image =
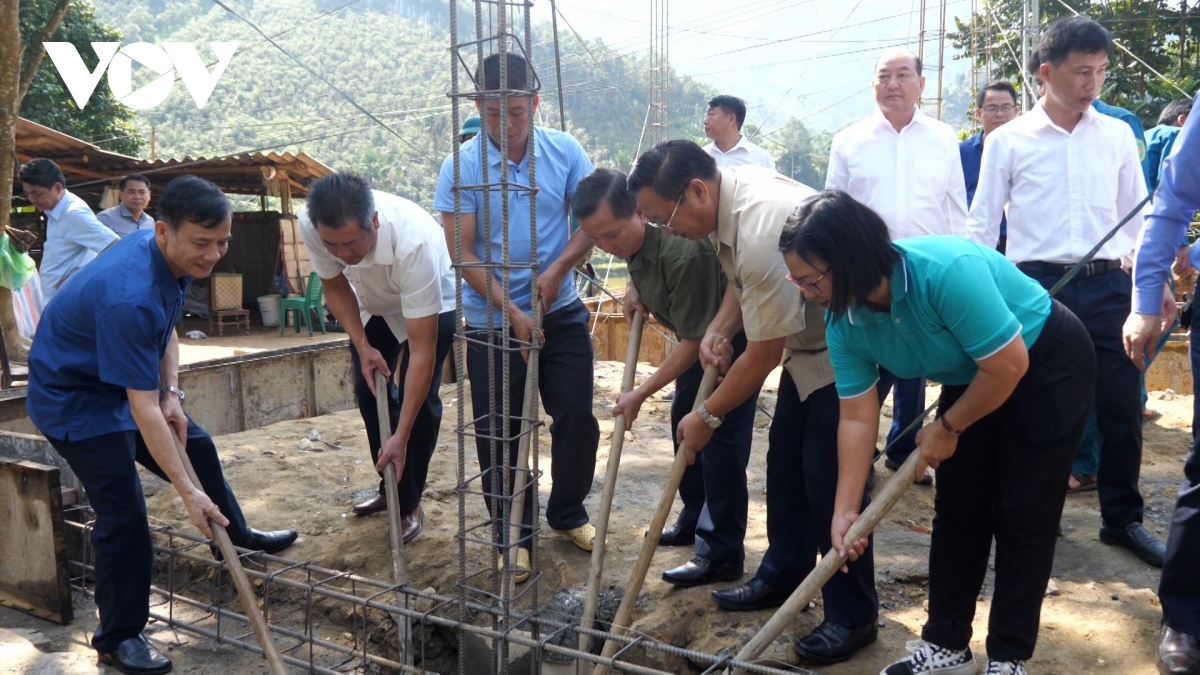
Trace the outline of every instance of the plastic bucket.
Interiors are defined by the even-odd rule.
[[[279,326],[280,317],[281,295],[277,294],[268,294],[270,295],[259,296],[257,299],[264,326]]]

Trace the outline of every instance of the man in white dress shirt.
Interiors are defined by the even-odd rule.
[[[775,161],[768,151],[748,140],[741,132],[746,116],[746,105],[742,99],[729,95],[720,95],[710,100],[703,121],[706,136],[713,141],[702,148],[714,158],[719,168],[725,168],[744,165],[756,165],[775,170]]]
[[[992,132],[985,145],[979,183],[968,219],[969,237],[982,244],[996,246],[1001,215],[1007,203],[1007,257],[1046,288],[1053,286],[1148,194],[1136,144],[1126,124],[1093,110],[1092,103],[1099,94],[1113,46],[1109,32],[1093,20],[1076,16],[1053,23],[1041,38],[1039,74],[1046,92],[1030,111]],[[1098,486],[1102,519],[1100,540],[1127,548],[1150,565],[1163,566],[1164,544],[1142,526],[1143,502],[1138,485],[1142,446],[1139,371],[1124,352],[1121,330],[1131,302],[1131,278],[1122,268],[1122,259],[1130,256],[1142,219],[1134,216],[1055,297],[1082,319],[1095,345],[1098,372],[1095,402],[1101,440]],[[1057,429],[1046,428],[1048,436],[1061,432]]]
[[[300,235],[310,254],[313,269],[323,280],[326,303],[350,340],[356,396],[366,429],[373,463],[380,474],[389,462],[396,466],[403,540],[409,542],[423,529],[423,513],[420,506],[430,460],[436,445],[443,411],[439,393],[441,365],[452,345],[455,326],[455,293],[454,276],[441,226],[421,206],[400,197],[371,189],[366,180],[353,174],[332,173],[313,184],[300,217]],[[387,509],[382,480],[377,494],[353,509],[361,517]],[[381,438],[375,396],[388,396],[391,437]],[[375,391],[374,371],[381,371],[389,380],[388,392]],[[391,381],[398,364],[400,387]]]
[[[877,111],[837,133],[833,138],[825,189],[845,191],[877,212],[886,221],[892,240],[927,234],[964,234],[967,209],[966,195],[957,136],[951,127],[922,113],[916,106],[925,85],[920,58],[908,51],[899,48],[886,51],[877,63],[873,82]],[[881,402],[894,386],[893,423],[887,438],[889,446],[884,465],[895,471],[915,448],[916,430],[900,435],[925,410],[924,379],[900,380],[881,368],[879,390]],[[922,470],[917,477],[918,483],[931,484],[932,479]]]

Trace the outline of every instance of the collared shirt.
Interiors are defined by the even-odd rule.
[[[364,322],[368,316],[381,316],[390,327],[398,342],[402,343],[408,338],[404,318],[422,318],[453,310],[455,306],[455,282],[443,229],[429,213],[411,201],[385,192],[372,191],[379,224],[375,247],[356,265],[347,265],[326,249],[305,208],[299,216],[300,235],[309,252],[313,269],[322,279],[331,279],[343,273],[355,291]]]
[[[1110,105],[1099,99],[1094,99],[1091,106],[1095,110],[1101,114],[1121,121],[1129,127],[1137,146],[1139,163],[1142,163],[1143,174],[1149,188],[1149,170],[1146,163],[1147,153],[1147,145],[1144,128],[1138,117],[1130,111],[1122,107]]]
[[[108,209],[103,210],[96,214],[98,220],[122,238],[135,231],[145,229],[154,229],[156,220],[143,210],[139,218],[135,219],[129,209],[122,203]]]
[[[1153,190],[1158,186],[1161,176],[1162,167],[1165,160],[1170,154],[1174,143],[1182,128],[1165,124],[1156,126],[1146,133],[1146,158],[1145,163],[1149,188]]]
[[[703,338],[709,324],[719,309],[726,284],[713,244],[709,239],[694,241],[664,234],[660,228],[646,225],[643,245],[627,262],[627,269],[637,288],[641,301],[665,327],[674,332],[680,340]]]
[[[192,277],[175,278],[160,251],[153,232],[139,231],[129,236],[67,280],[42,315],[28,359],[30,375],[26,407],[31,420],[45,435],[62,440],[80,440],[104,434],[138,430],[130,411],[126,389],[153,391],[160,386],[160,364],[183,309],[184,293]]]
[[[886,223],[893,240],[926,234],[961,234],[964,230],[967,210],[965,189],[956,133],[950,127],[915,110],[912,120],[899,133],[877,108],[873,114],[837,133],[832,141],[825,189],[843,190],[878,213]]]
[[[770,169],[775,170],[775,160],[768,151],[747,139],[744,135],[740,135],[738,143],[727,152],[722,152],[713,141],[702,148],[714,158],[718,167],[725,168],[746,165],[755,165]]]
[[[47,212],[46,239],[43,249],[43,255],[39,271],[45,299],[48,304],[64,280],[81,267],[89,263],[108,246],[119,239],[118,235],[100,223],[86,203],[69,191],[65,191],[56,207]]]
[[[926,236],[893,243],[902,256],[890,276],[891,307],[884,313],[857,304],[842,315],[829,315],[828,340],[840,398],[852,398],[874,390],[881,366],[903,379],[922,377],[947,385],[967,385],[978,371],[977,361],[992,356],[1020,334],[1027,348],[1035,343],[1052,308],[1048,292],[994,250],[954,236]]]
[[[984,133],[982,131],[959,144],[960,156],[963,170],[966,192],[966,201],[968,209],[972,203],[978,184],[984,145]],[[1000,225],[1000,236],[1007,236],[1007,219],[1002,215]]]
[[[761,167],[746,166],[719,170],[721,179],[717,209],[717,230],[710,236],[716,247],[718,258],[729,282],[733,284],[742,310],[744,332],[749,341],[764,341],[786,337],[784,367],[792,377],[801,399],[805,400],[811,393],[833,382],[833,372],[825,342],[825,330],[822,311],[818,305],[804,300],[798,288],[786,279],[788,271],[779,250],[779,239],[786,220],[801,202],[816,193],[812,188]]]
[[[1040,102],[1029,111],[993,131],[984,149],[980,179],[968,220],[969,239],[994,248],[999,237],[998,224],[1007,203],[1008,229],[1007,257],[1015,263],[1034,261],[1069,264],[1080,260],[1147,195],[1135,142],[1125,125],[1088,108],[1071,133],[1053,123]],[[1097,252],[1096,260],[1117,260],[1130,255],[1142,219],[1134,217]]]
[[[1134,265],[1133,311],[1144,314],[1157,315],[1161,313],[1163,288],[1169,277],[1169,269],[1174,259],[1178,244],[1186,235],[1186,231],[1193,215],[1200,207],[1200,113],[1188,117],[1163,165],[1161,179],[1143,230]],[[1190,255],[1193,266],[1200,264],[1200,247],[1193,246]]]
[[[541,270],[557,259],[565,248],[571,235],[569,223],[570,201],[580,180],[594,169],[578,141],[566,133],[541,127],[533,127],[536,187],[537,261]],[[461,212],[477,214],[474,253],[482,261],[502,262],[501,190],[495,186],[488,191],[491,238],[489,243],[482,215],[484,194],[482,189],[466,189],[461,192]],[[509,260],[514,263],[530,263],[533,259],[530,236],[530,198],[527,189],[509,188],[508,203],[509,224],[508,233]],[[489,310],[497,327],[501,321],[501,312],[471,286],[464,286],[463,312],[469,325],[479,328],[487,327]],[[483,183],[479,143],[488,136],[481,134],[461,145],[460,153],[460,176],[462,185],[479,185]],[[437,185],[434,209],[444,213],[454,213],[453,155],[443,162]],[[526,313],[531,313],[531,270],[515,268],[509,272],[511,300]],[[546,314],[564,307],[578,299],[572,275],[565,275],[557,298]],[[529,152],[518,164],[508,159],[508,181],[529,186]],[[490,140],[487,144],[489,182],[500,181],[501,159],[499,150]],[[499,293],[500,274],[497,270],[495,292]]]

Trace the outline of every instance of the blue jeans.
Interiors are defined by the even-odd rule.
[[[925,412],[925,382],[924,378],[900,379],[882,367],[878,370],[880,378],[877,387],[881,406],[889,393],[893,390],[893,421],[887,437],[887,458],[896,464],[902,464],[916,447],[916,434],[921,429],[919,425],[904,435],[900,433]]]

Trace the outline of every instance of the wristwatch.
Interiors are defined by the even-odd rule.
[[[174,386],[167,386],[161,390],[163,397],[168,393],[172,394],[178,397],[178,398],[181,403],[185,401],[186,397],[185,393],[180,389]]]
[[[696,411],[700,418],[708,427],[715,430],[723,424],[723,418],[715,416],[708,412],[703,402],[697,409]]]

